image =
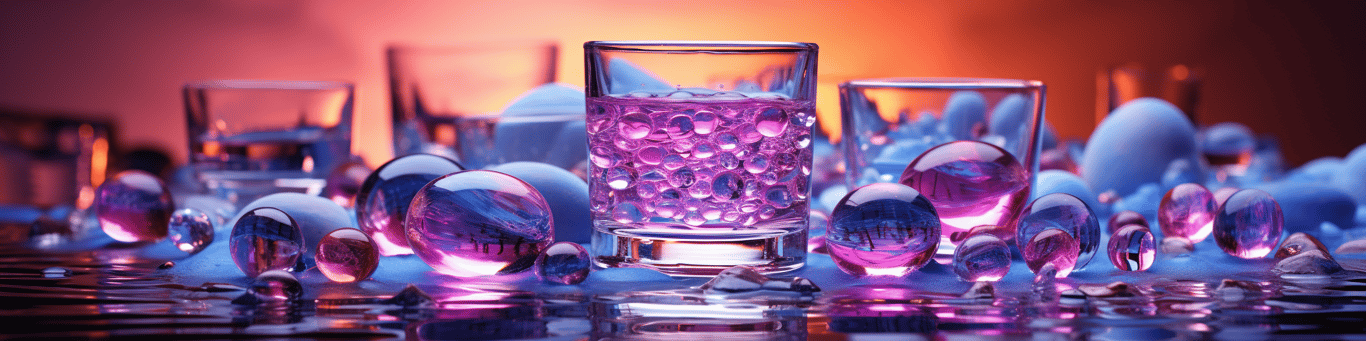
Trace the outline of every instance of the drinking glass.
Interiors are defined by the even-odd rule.
[[[340,82],[251,80],[211,80],[187,84],[184,88],[191,163],[198,179],[214,194],[240,206],[262,196],[279,192],[297,192],[317,195],[325,185],[325,178],[334,169],[350,160],[351,132],[354,90],[352,84]]]
[[[1098,78],[1098,106],[1096,122],[1097,126],[1115,109],[1129,101],[1144,97],[1156,97],[1167,101],[1178,107],[1193,123],[1198,123],[1198,106],[1201,94],[1202,74],[1201,68],[1180,64],[1171,65],[1164,68],[1156,68],[1137,63],[1130,63],[1106,69]]]
[[[1031,177],[1038,171],[1043,119],[1044,85],[1038,81],[998,79],[954,78],[887,78],[849,81],[840,86],[843,138],[846,166],[846,184],[851,188],[877,182],[897,182],[906,167],[919,155],[933,147],[956,140],[977,140],[993,144],[1007,151],[1027,169]]]
[[[438,154],[454,158],[470,169],[510,161],[498,158],[495,151],[489,149],[488,139],[493,138],[494,128],[503,109],[524,93],[555,80],[558,49],[556,43],[543,41],[514,41],[505,42],[442,46],[392,45],[387,49],[395,155],[400,156],[418,153]],[[581,116],[576,118],[557,117],[555,122],[561,123],[583,120]]]
[[[804,266],[808,228],[812,129],[816,119],[814,110],[817,46],[812,43],[668,41],[599,41],[584,43],[587,66],[587,127],[590,165],[589,184],[594,231],[592,241],[595,265],[602,267],[650,267],[676,276],[710,276],[735,265],[749,265],[766,274],[797,269]]]

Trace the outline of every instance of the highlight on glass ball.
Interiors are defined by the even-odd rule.
[[[826,246],[837,267],[846,273],[863,276],[903,276],[924,266],[935,254],[941,239],[941,223],[935,208],[920,192],[911,187],[895,183],[874,183],[856,189],[847,194],[833,209],[829,227],[826,233]]]
[[[160,240],[168,235],[168,222],[174,210],[174,203],[168,187],[155,175],[139,170],[122,171],[96,189],[94,206],[101,229],[109,236],[115,240],[128,243]]]
[[[498,172],[482,170],[470,170],[439,177],[418,190],[408,210],[405,223],[414,253],[440,273],[460,277],[487,276],[501,273],[511,266],[522,263],[529,264],[550,244],[554,234],[552,214],[544,198],[534,187],[514,177]]]
[[[292,217],[279,209],[268,207],[262,207],[244,213],[239,217],[230,234],[229,247],[232,258],[237,267],[250,278],[272,270],[289,270],[294,268],[301,258],[304,241],[299,227]]]
[[[444,157],[426,154],[415,154],[396,158],[384,164],[369,175],[361,186],[356,195],[355,204],[357,219],[361,230],[367,233],[378,246],[382,256],[412,254],[405,226],[406,214],[414,196],[429,182],[439,177],[464,170],[458,163]]]

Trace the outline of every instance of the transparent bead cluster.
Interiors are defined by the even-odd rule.
[[[734,93],[696,94],[680,91],[672,94],[589,98],[587,121],[590,149],[590,185],[591,205],[595,221],[612,221],[626,225],[647,225],[681,227],[753,225],[760,222],[785,220],[804,222],[808,213],[808,197],[812,155],[812,127],[815,121],[813,102],[773,98],[752,98]]]

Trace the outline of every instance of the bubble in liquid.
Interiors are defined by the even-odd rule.
[[[1215,215],[1212,234],[1220,248],[1230,255],[1246,259],[1262,258],[1276,250],[1282,232],[1283,218],[1280,207],[1271,195],[1263,191],[1255,189],[1246,189],[1237,192],[1228,198]]]
[[[1052,229],[1056,229],[1068,234],[1078,245],[1078,251],[1073,260],[1075,264],[1069,264],[1066,270],[1061,266],[1057,267],[1060,272],[1070,272],[1074,269],[1083,269],[1093,257],[1099,247],[1101,232],[1097,218],[1088,206],[1081,200],[1069,194],[1061,193],[1051,193],[1038,198],[1023,210],[1017,224],[1016,236],[1017,244],[1022,251],[1037,234]]]
[[[464,169],[456,162],[440,156],[425,154],[416,154],[397,158],[388,162],[377,169],[365,180],[356,199],[356,211],[359,227],[371,237],[379,248],[381,255],[387,256],[413,253],[407,238],[404,223],[405,216],[414,195],[431,180]]]
[[[351,161],[338,166],[326,178],[326,184],[322,191],[322,196],[337,203],[339,205],[345,208],[350,208],[354,207],[355,199],[365,181],[373,171],[362,162]]]
[[[1021,249],[1021,253],[1028,267],[1037,275],[1046,265],[1056,270],[1054,277],[1059,278],[1067,277],[1073,270],[1078,258],[1079,243],[1067,232],[1059,229],[1046,229],[1033,235]]]
[[[154,175],[141,170],[131,170],[121,172],[101,185],[96,191],[94,205],[97,218],[103,231],[112,238],[121,242],[156,241],[168,235],[167,223],[174,209],[174,204],[168,188],[162,181]]]
[[[959,243],[955,251],[953,261],[953,271],[962,279],[969,282],[988,281],[998,281],[1009,272],[1011,261],[1011,252],[1009,246],[1002,240],[996,236],[988,233],[982,233],[971,236]]]
[[[214,227],[208,215],[194,208],[187,208],[176,211],[170,218],[168,224],[169,239],[176,248],[186,253],[196,253],[208,246],[214,239]]]
[[[693,135],[694,126],[692,118],[686,115],[676,115],[668,120],[664,129],[667,134],[673,139],[682,139],[690,137]]]
[[[372,275],[377,268],[379,261],[378,249],[370,238],[362,231],[352,228],[341,228],[333,231],[322,238],[318,244],[316,255],[317,268],[323,275],[334,282],[347,283],[366,279]]]
[[[1030,179],[1028,171],[1011,154],[996,146],[978,141],[954,141],[932,148],[913,160],[901,175],[900,182],[916,189],[933,204],[943,224],[944,240],[955,232],[964,232],[979,225],[993,225],[1013,228],[1011,221],[1020,211],[1028,198]]]
[[[251,293],[260,299],[267,301],[285,301],[299,299],[302,295],[303,291],[303,287],[299,280],[292,274],[286,271],[280,270],[270,270],[262,273],[256,276],[250,287]]]
[[[572,285],[580,283],[586,279],[589,273],[591,264],[589,255],[586,249],[577,243],[569,242],[557,242],[546,248],[536,259],[537,274],[544,280],[555,283]]]
[[[1152,264],[1156,255],[1156,247],[1155,240],[1148,227],[1137,224],[1128,224],[1116,231],[1110,239],[1108,253],[1110,261],[1117,269],[1128,271],[1143,271],[1149,268]]]
[[[639,113],[632,113],[622,116],[618,121],[618,127],[620,135],[628,139],[639,139],[647,137],[653,129],[650,118],[646,115]]]
[[[1202,185],[1191,183],[1187,183],[1176,186],[1166,193],[1159,204],[1158,215],[1158,223],[1164,237],[1179,237],[1187,239],[1194,243],[1198,243],[1208,237],[1212,231],[1214,218],[1217,207],[1213,194]]]
[[[234,262],[240,270],[249,277],[255,277],[267,271],[292,269],[299,261],[304,243],[300,229],[294,219],[281,210],[270,207],[263,207],[246,212],[235,224],[230,234],[229,247]]]
[[[1125,226],[1134,224],[1146,227],[1150,227],[1145,217],[1136,211],[1126,210],[1115,213],[1108,222],[1108,232],[1112,234],[1116,233],[1121,228]]]
[[[941,222],[934,206],[914,188],[894,183],[877,183],[861,187],[845,195],[832,211],[830,226],[826,234],[826,245],[835,263],[841,270],[854,275],[901,276],[918,269],[931,259],[940,241]]]
[[[702,110],[700,111],[696,111],[693,116],[693,131],[698,134],[702,134],[704,135],[712,133],[718,126],[718,117],[713,112]]]
[[[755,128],[761,134],[767,137],[774,137],[781,136],[788,124],[787,114],[784,110],[777,108],[767,108],[762,110],[759,114],[755,116]]]
[[[440,177],[422,188],[413,199],[406,221],[414,252],[425,262],[441,273],[461,277],[493,275],[516,263],[531,261],[549,244],[554,234],[554,228],[549,207],[542,195],[533,187],[514,177],[493,171],[471,170]]]

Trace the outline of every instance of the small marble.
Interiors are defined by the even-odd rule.
[[[269,270],[288,270],[294,268],[301,257],[304,241],[297,223],[287,214],[281,210],[269,207],[263,207],[246,212],[238,219],[231,232],[229,242],[229,249],[234,262],[243,273],[250,277],[255,277]]]
[[[969,237],[960,243],[955,251],[953,261],[953,271],[963,280],[970,282],[991,282],[998,281],[1009,272],[1011,263],[1011,252],[1007,243],[996,236],[988,233],[982,233]]]
[[[168,188],[162,181],[153,174],[138,170],[130,170],[119,173],[104,183],[96,190],[94,206],[101,229],[114,240],[127,243],[160,240],[168,235],[167,223],[175,206]]]
[[[914,188],[895,183],[876,183],[858,188],[846,195],[833,209],[829,228],[826,234],[826,245],[836,265],[846,273],[863,276],[903,276],[922,267],[933,257],[940,243],[940,220],[933,205]]]
[[[1158,222],[1164,237],[1180,237],[1188,239],[1193,243],[1198,243],[1208,237],[1213,229],[1213,222],[1217,208],[1213,194],[1202,185],[1191,183],[1187,183],[1176,186],[1166,193],[1159,204]]]
[[[548,282],[571,285],[583,282],[589,274],[591,264],[589,252],[582,246],[573,242],[557,242],[546,248],[537,258],[535,263],[538,275]]]
[[[282,301],[297,300],[302,296],[303,290],[303,286],[295,276],[289,272],[281,270],[266,271],[255,277],[250,287],[251,293],[263,301]]]
[[[1036,234],[1052,229],[1057,229],[1066,233],[1078,244],[1078,253],[1075,258],[1075,263],[1066,267],[1058,266],[1060,272],[1070,272],[1074,269],[1082,269],[1087,265],[1101,246],[1100,239],[1101,233],[1097,217],[1083,201],[1069,194],[1061,193],[1052,193],[1043,196],[1031,203],[1022,211],[1017,223],[1016,234],[1016,243],[1023,251]]]
[[[1047,266],[1056,271],[1053,277],[1060,278],[1066,277],[1072,272],[1077,261],[1079,244],[1068,232],[1058,229],[1046,229],[1033,235],[1020,251],[1028,267],[1038,275]]]
[[[171,216],[168,225],[169,239],[176,248],[186,253],[197,253],[213,242],[215,231],[214,227],[208,215],[196,209],[186,208],[177,211]]]
[[[378,249],[372,240],[362,231],[352,228],[341,228],[333,231],[322,238],[317,245],[316,260],[318,270],[326,277],[335,282],[346,283],[364,280],[374,273],[378,266],[379,260]]]
[[[1256,189],[1248,189],[1239,191],[1228,198],[1216,213],[1213,226],[1213,237],[1220,248],[1230,255],[1247,259],[1261,258],[1275,251],[1281,237],[1283,222],[1282,212],[1278,204],[1270,194]]]
[[[1137,224],[1129,224],[1119,229],[1110,239],[1108,255],[1111,262],[1117,269],[1128,271],[1145,271],[1153,264],[1156,253],[1155,240],[1148,227]]]

